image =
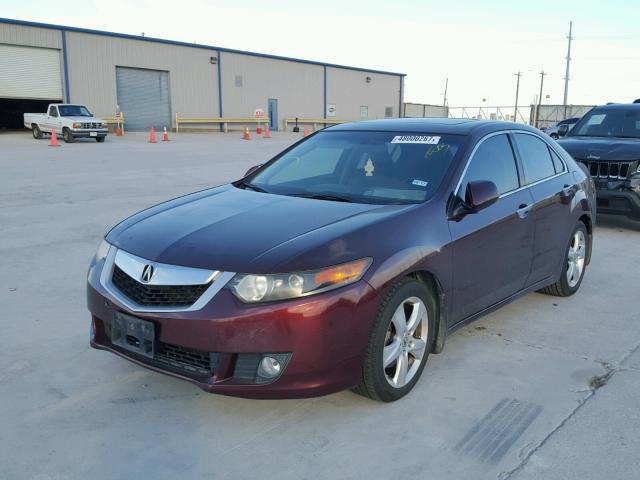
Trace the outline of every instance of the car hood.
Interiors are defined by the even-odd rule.
[[[280,266],[286,272],[287,256],[295,252],[299,261],[301,252],[313,249],[315,253],[294,266],[298,269],[313,269],[367,256],[352,248],[330,246],[331,240],[410,207],[406,205],[374,205],[309,199],[261,193],[226,185],[182,197],[156,206],[132,216],[111,230],[106,238],[112,244],[130,253],[156,262],[227,271],[255,273],[266,273]],[[318,245],[327,245],[327,251],[319,252]]]
[[[96,122],[100,122],[104,121],[102,119],[97,117],[75,116],[66,116],[68,117],[64,117],[64,118],[74,122],[80,122],[85,123],[92,122],[90,123]]]
[[[557,142],[575,159],[614,161],[632,161],[640,158],[640,139],[634,139],[610,137],[567,136]]]

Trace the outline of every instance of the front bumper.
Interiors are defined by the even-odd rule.
[[[625,190],[608,190],[600,189],[596,191],[597,199],[597,209],[598,213],[619,215],[623,215],[635,219],[640,219],[640,194],[633,191]]]
[[[83,129],[82,130],[74,129],[71,130],[72,136],[75,138],[89,138],[106,137],[108,133],[108,129]],[[92,135],[93,132],[96,135]]]
[[[98,280],[99,269],[91,267],[87,292],[88,307],[92,315],[91,346],[98,349],[107,350],[153,370],[190,381],[208,392],[251,398],[294,398],[324,395],[355,386],[359,380],[363,355],[378,305],[377,295],[370,285],[362,280],[349,286],[325,293],[298,299],[254,306],[243,305],[224,287],[201,310],[157,313],[133,311],[104,289]],[[157,344],[215,357],[215,366],[207,376],[166,365],[153,359],[130,353],[111,343],[109,336],[109,323],[117,311],[154,323]],[[281,375],[270,383],[246,383],[246,359],[268,353],[291,353],[290,357]],[[240,371],[243,364],[244,380]]]

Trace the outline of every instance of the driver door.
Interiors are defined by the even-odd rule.
[[[45,125],[45,131],[50,133],[54,127],[58,133],[60,133],[58,123],[59,125],[59,117],[58,110],[56,106],[50,106],[47,113],[47,117]]]
[[[457,323],[505,299],[523,289],[530,272],[532,263],[534,224],[530,214],[534,199],[528,188],[521,188],[521,177],[508,133],[487,136],[481,140],[472,156],[458,188],[458,195],[464,195],[467,183],[471,181],[488,180],[496,184],[500,197],[495,203],[479,211],[448,222],[453,242],[453,284],[452,321]]]

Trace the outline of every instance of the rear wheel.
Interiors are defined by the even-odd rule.
[[[555,283],[542,289],[541,292],[551,295],[563,297],[570,296],[577,292],[583,279],[586,266],[587,253],[589,250],[589,236],[585,225],[581,222],[579,222],[571,235],[565,256],[565,261],[560,279]]]
[[[42,132],[36,124],[32,125],[32,133],[34,138],[39,140],[40,138],[41,140],[43,136]]]
[[[405,278],[393,287],[381,304],[370,336],[363,363],[361,381],[353,391],[373,399],[388,402],[394,401],[409,393],[418,381],[425,367],[433,339],[437,306],[434,294],[426,285],[412,278]]]
[[[74,138],[71,132],[67,127],[63,128],[63,138],[66,144],[67,143],[72,143],[74,142]]]

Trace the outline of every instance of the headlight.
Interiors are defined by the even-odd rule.
[[[101,124],[101,128],[107,128],[108,124],[106,122],[102,122]]]
[[[81,124],[79,123],[73,123],[72,128],[75,129],[79,129],[81,128]]]
[[[257,303],[288,299],[310,295],[338,288],[359,281],[372,263],[370,257],[359,260],[318,270],[281,274],[267,274],[263,275],[247,274],[237,274],[230,283],[230,289],[238,299],[246,303]]]
[[[105,259],[108,254],[111,245],[105,240],[103,239],[99,245],[94,258],[95,262],[98,262],[104,259]]]

